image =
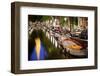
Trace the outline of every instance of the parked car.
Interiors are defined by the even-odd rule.
[[[88,30],[86,29],[84,30],[80,33],[79,38],[84,39],[88,39]]]
[[[81,35],[81,30],[80,29],[76,29],[71,33],[72,37],[79,37],[80,33]]]

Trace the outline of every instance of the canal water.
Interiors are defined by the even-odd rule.
[[[56,47],[54,46],[50,39],[47,38],[45,34],[42,30],[37,30],[39,31],[35,30],[35,32],[34,30],[31,36],[29,36],[28,45],[28,60],[45,60],[60,59],[70,59],[83,58],[81,57],[77,57],[72,55],[67,52],[66,51],[65,49]],[[34,39],[39,38],[41,39],[39,40],[37,40],[37,41]]]

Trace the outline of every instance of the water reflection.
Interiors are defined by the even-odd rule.
[[[32,38],[34,46],[33,44],[31,51],[31,52],[29,56],[29,60],[42,60],[46,59],[46,58],[48,55],[46,50],[42,42],[41,43],[42,36],[39,34],[42,33],[38,31],[40,30],[35,30],[34,32],[33,30]]]

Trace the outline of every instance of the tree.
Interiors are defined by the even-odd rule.
[[[70,29],[73,30],[75,26],[78,26],[78,17],[70,17]]]
[[[52,18],[52,16],[42,16],[41,21],[51,20]]]
[[[28,17],[29,21],[35,22],[36,21],[41,21],[42,16],[33,15],[29,15]]]
[[[60,20],[60,24],[61,26],[65,26],[65,22],[64,18],[66,17],[61,17]]]

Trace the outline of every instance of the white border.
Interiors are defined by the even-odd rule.
[[[21,45],[19,46],[21,47],[20,50],[20,69],[22,70],[33,69],[37,69],[52,68],[68,67],[83,66],[94,65],[94,11],[83,10],[65,9],[50,8],[34,7],[21,7],[20,10],[20,18],[21,16],[20,25],[20,32],[21,30],[20,39],[21,40],[20,43]],[[28,31],[27,33],[28,29],[28,16],[29,14],[34,15],[48,15],[63,16],[73,16],[88,17],[88,58],[86,59],[69,59],[65,60],[67,59],[59,60],[54,60],[38,61],[28,61]]]

